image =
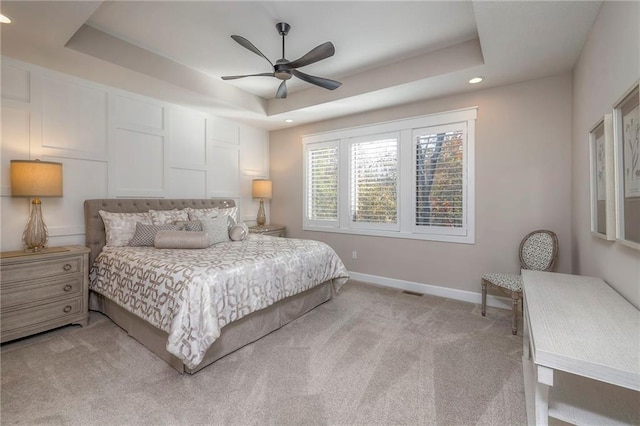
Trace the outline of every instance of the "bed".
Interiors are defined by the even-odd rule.
[[[216,244],[207,249],[189,250],[172,249],[160,250],[150,247],[106,247],[105,224],[98,211],[117,213],[137,213],[178,209],[234,208],[234,200],[214,199],[96,199],[85,201],[86,244],[90,249],[90,309],[101,312],[179,372],[192,374],[224,356],[272,332],[332,298],[348,278],[346,270],[334,251],[321,242],[289,239],[251,234],[245,241],[232,241]]]

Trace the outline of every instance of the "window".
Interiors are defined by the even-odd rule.
[[[310,230],[469,243],[474,243],[474,187],[473,183],[474,139],[476,108],[461,110],[302,137],[304,148],[304,207],[303,229]]]
[[[357,228],[384,229],[397,229],[397,214],[398,197],[397,186],[398,164],[398,137],[394,135],[377,135],[372,137],[362,138],[354,138],[350,140],[350,165],[349,169],[350,187],[350,219],[352,227]]]
[[[306,204],[305,215],[309,222],[319,226],[328,226],[337,224],[338,216],[338,144],[334,142],[332,142],[309,145],[305,151],[306,163]]]
[[[466,123],[456,123],[451,125],[431,127],[413,130],[415,157],[415,211],[414,232],[440,233],[456,235],[464,234],[465,186],[465,133]]]

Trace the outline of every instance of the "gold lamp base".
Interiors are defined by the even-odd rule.
[[[257,217],[257,225],[260,226],[264,226],[266,222],[266,216],[264,206],[264,202],[262,198],[261,198],[258,212]]]
[[[41,202],[39,198],[35,197],[32,202],[30,216],[29,220],[24,230],[22,239],[25,246],[25,252],[37,252],[44,249],[48,240],[48,230],[43,220],[41,208]]]

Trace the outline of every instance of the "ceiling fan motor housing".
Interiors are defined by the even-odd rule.
[[[278,79],[283,80],[289,80],[292,76],[290,68],[288,67],[289,61],[283,58],[278,60],[274,66],[274,74]]]

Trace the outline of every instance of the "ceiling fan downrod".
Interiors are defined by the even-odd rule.
[[[288,33],[291,28],[290,24],[283,22],[281,22],[275,25],[278,32],[282,37],[282,59],[286,58],[285,57],[285,37]]]
[[[276,24],[276,28],[282,37],[282,58],[276,61],[276,63],[274,66],[274,73],[275,77],[283,81],[288,80],[292,77],[291,70],[284,64],[288,64],[289,62],[285,57],[285,38],[291,28],[289,24],[282,22]]]

